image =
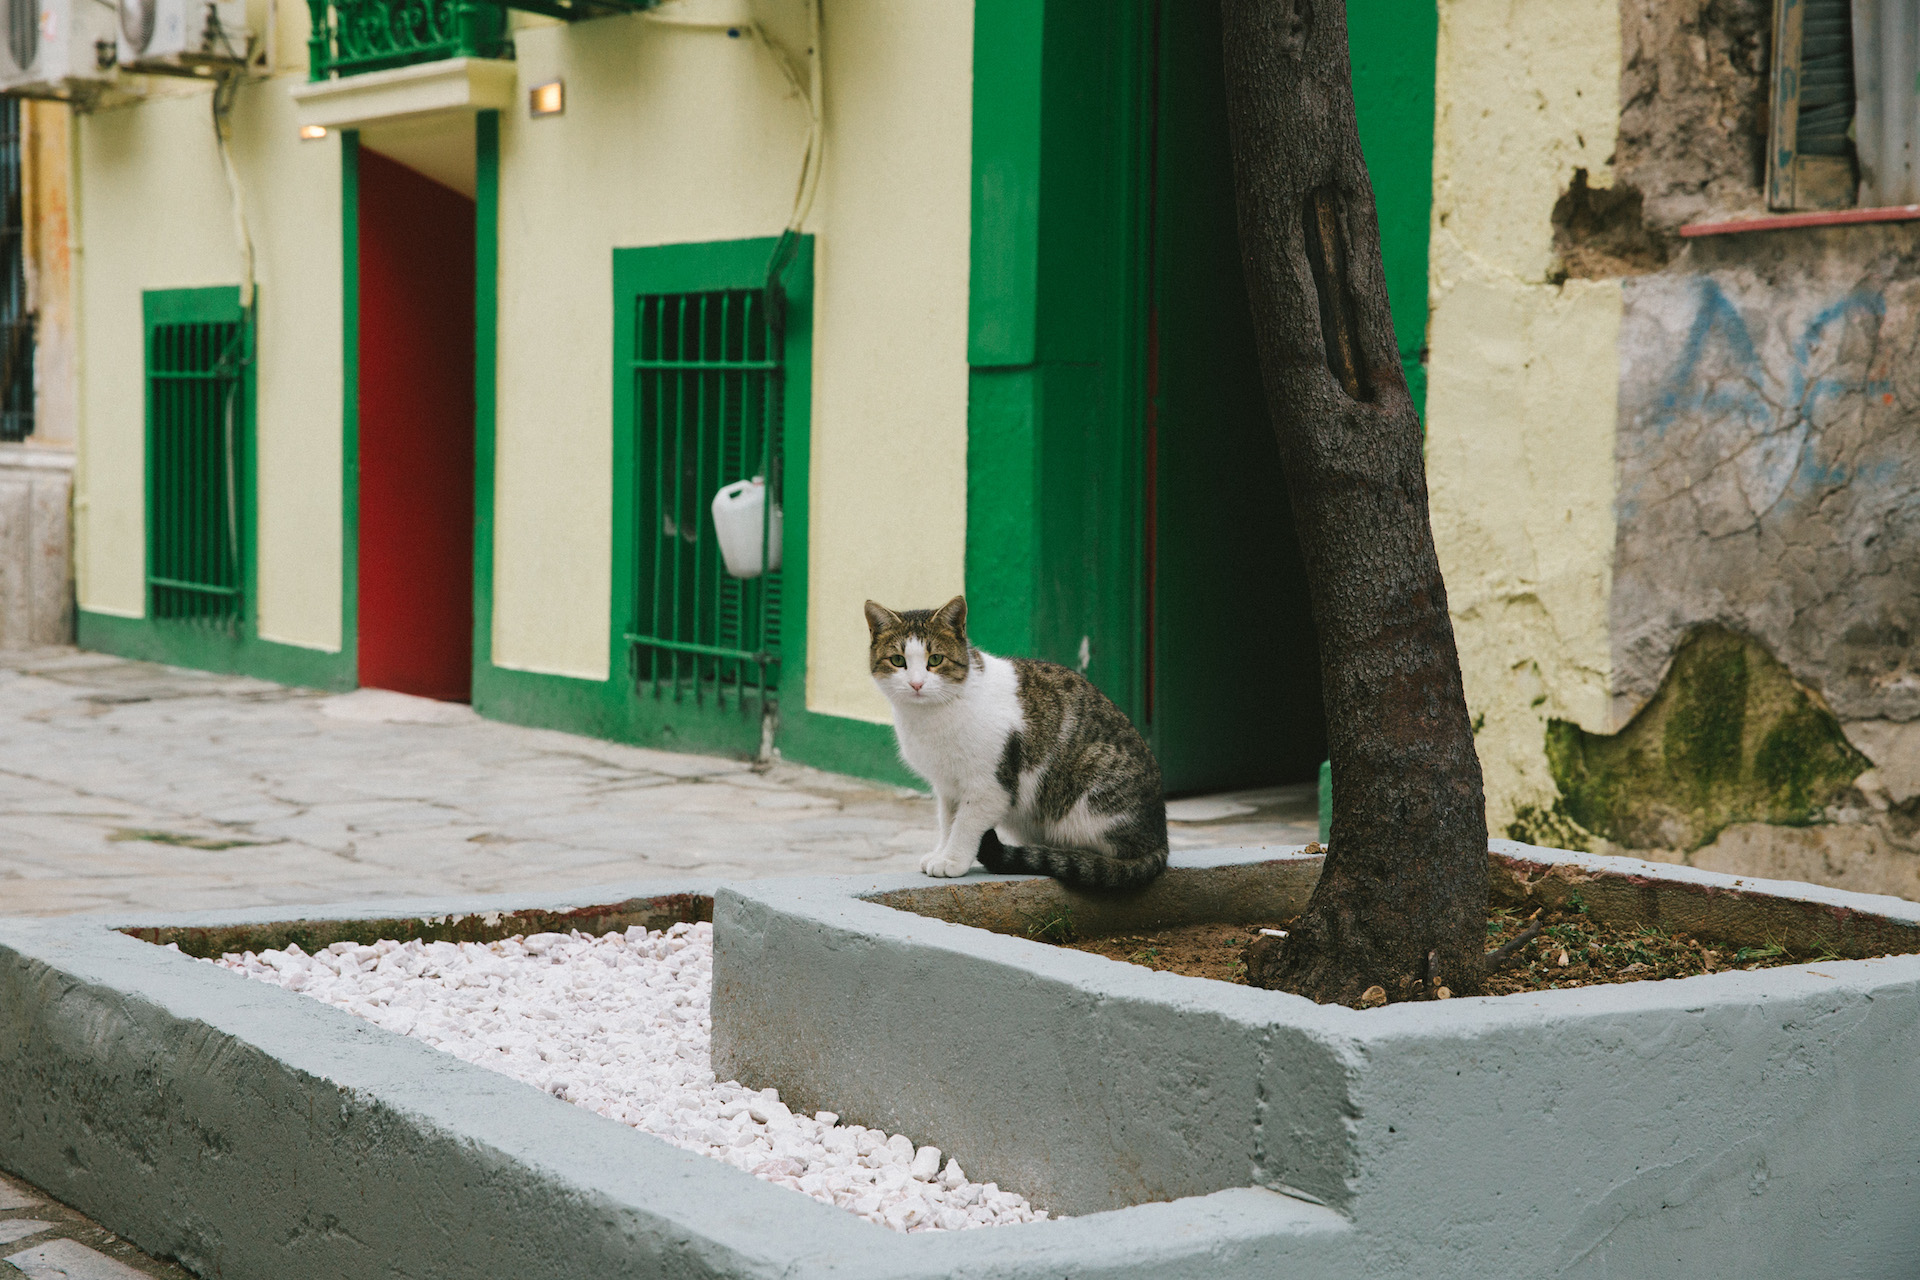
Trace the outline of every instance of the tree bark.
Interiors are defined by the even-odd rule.
[[[1482,990],[1487,890],[1487,841],[1483,787],[1429,515],[1421,427],[1399,362],[1385,286],[1375,205],[1357,134],[1343,0],[1223,0],[1225,70],[1241,242],[1267,403],[1282,453],[1318,631],[1334,787],[1330,851],[1307,908],[1284,940],[1264,937],[1248,954],[1249,980],[1327,1002],[1355,1004],[1373,984],[1402,1000],[1444,985],[1461,996]]]

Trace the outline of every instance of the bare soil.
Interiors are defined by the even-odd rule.
[[[1504,908],[1491,913],[1487,927],[1489,951],[1520,934],[1531,923],[1541,924],[1541,932],[1517,952],[1510,964],[1487,977],[1487,994],[1498,995],[1689,976],[1735,969],[1756,969],[1839,958],[1829,953],[1800,952],[1771,942],[1739,946],[1650,927],[1609,925],[1594,919],[1580,907],[1525,916]],[[1060,940],[1057,924],[1042,940],[1156,970],[1245,984],[1244,950],[1265,928],[1286,929],[1291,921],[1276,921],[1261,925],[1201,924],[1146,933]],[[1424,989],[1415,998],[1436,998]]]

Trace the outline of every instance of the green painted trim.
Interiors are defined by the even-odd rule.
[[[975,11],[966,582],[972,634],[985,648],[1079,665],[1083,639],[1090,658],[1086,673],[1137,721],[1144,706],[1144,523],[1143,494],[1147,169],[1146,98],[1149,0],[979,0]]]
[[[341,170],[342,279],[341,292],[342,326],[341,607],[341,656],[350,674],[349,685],[357,687],[359,500],[359,337],[360,333],[359,258],[359,131],[349,129],[340,134]]]
[[[330,690],[345,690],[354,687],[351,669],[343,662],[341,653],[292,646],[247,635],[225,635],[188,624],[171,624],[144,618],[128,618],[80,609],[76,615],[77,647],[140,660],[230,674],[243,675],[284,684]]]
[[[472,705],[484,715],[494,691],[491,685],[494,605],[494,571],[499,234],[500,143],[498,110],[476,113],[475,280],[475,507],[473,569]]]
[[[1034,447],[1040,433],[1040,371],[1030,368],[973,368],[969,385],[967,465],[968,497],[964,579],[970,604],[969,627],[972,639],[988,651],[1017,655],[1032,652],[1035,646],[1033,595],[1039,575],[1040,473]]]
[[[1424,420],[1427,368],[1422,358],[1427,339],[1437,52],[1438,10],[1434,0],[1350,0],[1348,7],[1349,44],[1358,126],[1378,209],[1384,270],[1400,356],[1414,403]]]
[[[821,769],[890,783],[925,792],[929,785],[906,766],[899,755],[894,726],[807,711],[793,717],[782,716],[779,751],[784,759]]]
[[[1043,28],[1047,5],[1033,0],[975,0],[973,60],[969,363],[976,367],[1029,365],[1036,359],[1040,213]]]
[[[1319,769],[1317,786],[1318,840],[1324,846],[1329,842],[1332,811],[1332,790],[1330,761],[1323,761]]]

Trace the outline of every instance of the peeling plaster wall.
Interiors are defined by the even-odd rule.
[[[1489,826],[1541,824],[1539,835],[1624,853],[1571,823],[1544,751],[1548,719],[1615,734],[1655,695],[1685,637],[1712,623],[1752,638],[1835,713],[1849,741],[1873,765],[1807,825],[1737,822],[1697,851],[1632,851],[1734,873],[1774,875],[1920,898],[1920,544],[1920,227],[1892,225],[1681,239],[1685,223],[1763,211],[1769,0],[1624,0],[1608,5],[1517,6],[1485,0],[1441,2],[1428,440],[1433,517],[1486,774]]]
[[[1717,623],[1754,637],[1831,706],[1851,742],[1876,766],[1822,825],[1793,829],[1748,824],[1688,858],[1694,865],[1920,897],[1920,667],[1913,648],[1920,624],[1920,296],[1920,229],[1886,226],[1717,238],[1697,244],[1680,269],[1626,281],[1620,344],[1619,517],[1612,612],[1615,721],[1623,721],[1654,694],[1682,637],[1700,624]]]
[[[1623,48],[1619,137],[1615,160],[1617,181],[1634,186],[1644,196],[1646,222],[1668,234],[1685,223],[1765,212],[1763,181],[1768,112],[1771,0],[1623,0],[1621,18]]]
[[[1624,715],[1651,695],[1681,634],[1700,622],[1718,622],[1755,636],[1823,695],[1842,720],[1920,720],[1920,677],[1912,647],[1920,626],[1920,300],[1920,230],[1895,227],[1751,237],[1712,246],[1718,261],[1696,255],[1703,270],[1626,281],[1621,337],[1618,545],[1613,606],[1617,710]]]
[[[1503,831],[1520,805],[1551,803],[1554,792],[1544,750],[1547,719],[1560,718],[1597,732],[1609,729],[1610,651],[1607,624],[1614,535],[1613,491],[1620,284],[1616,281],[1549,282],[1556,266],[1551,212],[1579,168],[1605,188],[1620,115],[1621,37],[1616,0],[1519,6],[1500,0],[1442,0],[1440,11],[1431,289],[1428,466],[1434,531],[1448,590],[1486,781],[1489,826]]]

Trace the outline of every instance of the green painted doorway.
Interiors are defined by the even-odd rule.
[[[1146,488],[1147,652],[1146,722],[1171,796],[1314,781],[1326,750],[1318,649],[1280,456],[1264,403],[1240,259],[1227,125],[1218,6],[1159,0],[1148,47],[1149,146]]]

